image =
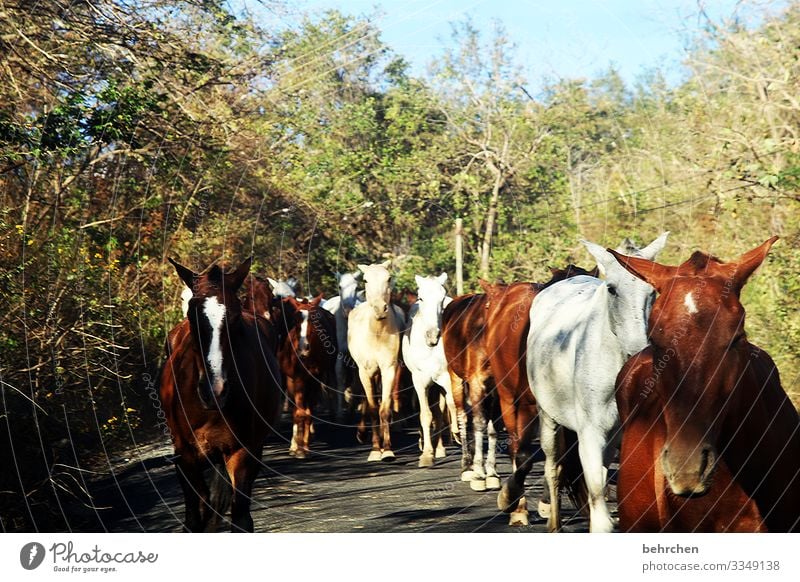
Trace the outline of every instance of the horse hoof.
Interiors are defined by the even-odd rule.
[[[386,450],[382,452],[380,456],[380,460],[384,462],[393,462],[396,458],[394,453],[390,450]]]
[[[466,470],[461,473],[461,481],[464,482],[470,482],[477,478],[477,474],[475,471],[471,470]]]
[[[381,460],[382,459],[382,455],[380,451],[376,450],[372,450],[369,455],[367,461],[370,462],[376,462]]]
[[[434,466],[434,459],[433,455],[427,454],[429,455],[422,454],[419,459],[418,467],[423,468],[430,467]]]
[[[440,459],[445,458],[446,456],[446,450],[443,448],[439,449],[437,449],[435,453],[435,458]]]
[[[358,443],[361,444],[366,444],[366,433],[361,431],[357,431],[356,438]]]
[[[289,455],[293,457],[295,457],[297,454],[297,450],[290,449],[288,452]]]
[[[539,500],[538,504],[537,511],[540,517],[544,519],[548,519],[550,515],[550,504],[546,503],[541,500]]]
[[[486,491],[487,488],[485,479],[477,479],[470,481],[470,487],[472,491],[481,492]]]
[[[509,526],[514,527],[521,527],[529,525],[529,519],[527,511],[515,511],[510,514]]]
[[[497,490],[501,488],[501,481],[499,477],[495,476],[487,476],[485,481],[486,489],[491,490]]]
[[[297,459],[306,459],[308,455],[307,452],[303,451],[297,451],[293,456]]]

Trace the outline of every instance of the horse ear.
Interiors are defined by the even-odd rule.
[[[197,276],[194,272],[180,264],[172,258],[168,258],[168,260],[175,268],[179,276],[184,283],[190,290],[194,290],[194,283]]]
[[[293,296],[288,296],[283,299],[284,302],[288,302],[290,304],[295,308],[299,308],[300,302]]]
[[[352,274],[354,279],[358,281],[360,281],[362,278],[362,272],[357,270]]]
[[[225,274],[225,283],[235,292],[241,287],[250,270],[252,262],[252,255],[242,262],[236,270],[231,273]]]
[[[484,291],[485,293],[489,293],[492,289],[492,285],[487,281],[479,277],[478,282],[480,286]]]
[[[278,285],[278,281],[269,277],[267,277],[267,280],[270,286],[271,290],[274,290]]]
[[[321,292],[309,302],[310,306],[313,308],[317,307],[322,302],[324,294]]]
[[[755,270],[762,264],[773,244],[778,240],[779,236],[774,236],[769,239],[757,247],[745,253],[734,263],[729,264],[733,267],[731,275],[736,289],[740,291]]]
[[[607,252],[611,254],[619,264],[635,276],[651,285],[661,294],[668,282],[678,274],[678,268],[664,265],[642,258],[623,255],[609,248]]]
[[[391,259],[388,259],[381,263],[380,264],[380,265],[388,270],[391,266]]]
[[[367,271],[369,267],[369,265],[359,264],[357,266],[360,272],[364,274],[366,274]]]
[[[640,255],[644,258],[650,260],[655,260],[656,256],[661,252],[666,245],[667,239],[670,233],[668,231],[663,233],[647,246],[639,251]]]
[[[418,275],[415,275],[415,281],[417,285],[418,289],[419,288],[424,280],[424,278]]]
[[[437,281],[438,281],[440,285],[444,285],[447,280],[448,280],[448,276],[446,272],[443,272],[438,276]]]
[[[603,275],[605,275],[615,262],[614,256],[607,250],[599,245],[586,240],[581,239],[580,241],[595,259]]]
[[[339,283],[341,279],[342,275],[340,272],[336,271],[334,273],[336,282]]]

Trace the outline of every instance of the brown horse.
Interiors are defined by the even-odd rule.
[[[292,405],[293,417],[293,434],[289,452],[297,458],[306,458],[309,448],[314,410],[328,387],[334,385],[334,373],[338,351],[336,340],[335,320],[333,315],[320,307],[322,294],[310,301],[306,300],[299,301],[291,296],[282,301],[292,307],[284,311],[287,315],[283,332],[284,339],[279,351],[279,364],[285,379],[288,396]]]
[[[213,515],[226,511],[211,498],[219,492],[210,490],[202,471],[210,464],[216,478],[227,476],[232,487],[231,514],[231,531],[254,531],[250,508],[252,486],[260,468],[264,439],[277,423],[281,391],[280,373],[272,351],[259,348],[268,342],[252,315],[242,311],[237,292],[249,271],[251,260],[245,260],[234,272],[226,273],[216,264],[200,275],[170,259],[182,280],[193,292],[186,319],[179,326],[186,328],[173,336],[178,339],[161,372],[160,396],[174,444],[177,474],[183,490],[186,510],[185,527],[188,531],[204,531]]]
[[[547,283],[521,283],[484,285],[487,296],[486,328],[484,342],[491,375],[494,379],[503,420],[508,436],[507,449],[512,462],[513,474],[506,483],[498,496],[498,509],[511,513],[509,525],[529,525],[528,513],[524,496],[525,480],[534,462],[532,443],[535,432],[535,421],[538,415],[535,399],[528,383],[526,364],[527,339],[530,325],[529,315],[532,302],[538,292],[555,282],[580,275],[597,277],[597,267],[590,272],[571,264],[564,269],[551,269],[552,277]],[[568,452],[565,458],[565,469],[569,474],[567,481],[572,485],[568,489],[577,492],[573,496],[576,504],[581,506],[583,501],[580,463]],[[570,442],[575,440],[574,434],[565,436]],[[566,451],[575,451],[573,446],[564,446]]]
[[[488,299],[486,294],[467,294],[456,298],[446,306],[442,314],[442,326],[441,335],[457,413],[457,419],[462,448],[461,479],[470,483],[470,487],[476,491],[500,488],[500,480],[496,470],[496,432],[494,421],[499,417],[484,340],[486,325],[486,308]],[[469,399],[473,439],[470,443],[468,428],[467,395]],[[488,450],[484,464],[483,442],[484,434],[488,435]]]
[[[266,280],[251,274],[247,277],[244,287],[244,298],[242,302],[242,311],[252,314],[268,339],[268,344],[272,349],[276,354],[280,338],[277,322],[279,310],[270,285]]]
[[[651,345],[627,362],[617,378],[616,398],[623,426],[618,495],[620,526],[623,531],[798,531],[800,524],[800,417],[781,386],[777,368],[768,354],[747,341],[744,329],[745,311],[739,299],[741,289],[763,260],[777,237],[772,238],[728,264],[699,251],[677,268],[616,254],[619,263],[659,291],[648,322]]]

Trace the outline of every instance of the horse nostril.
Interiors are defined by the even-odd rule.
[[[384,305],[383,310],[385,312],[389,311],[388,310],[388,304],[386,305]]]

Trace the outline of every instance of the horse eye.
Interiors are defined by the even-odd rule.
[[[613,286],[612,285],[608,285],[607,287],[608,291],[611,295],[616,296],[617,294],[617,289]]]

